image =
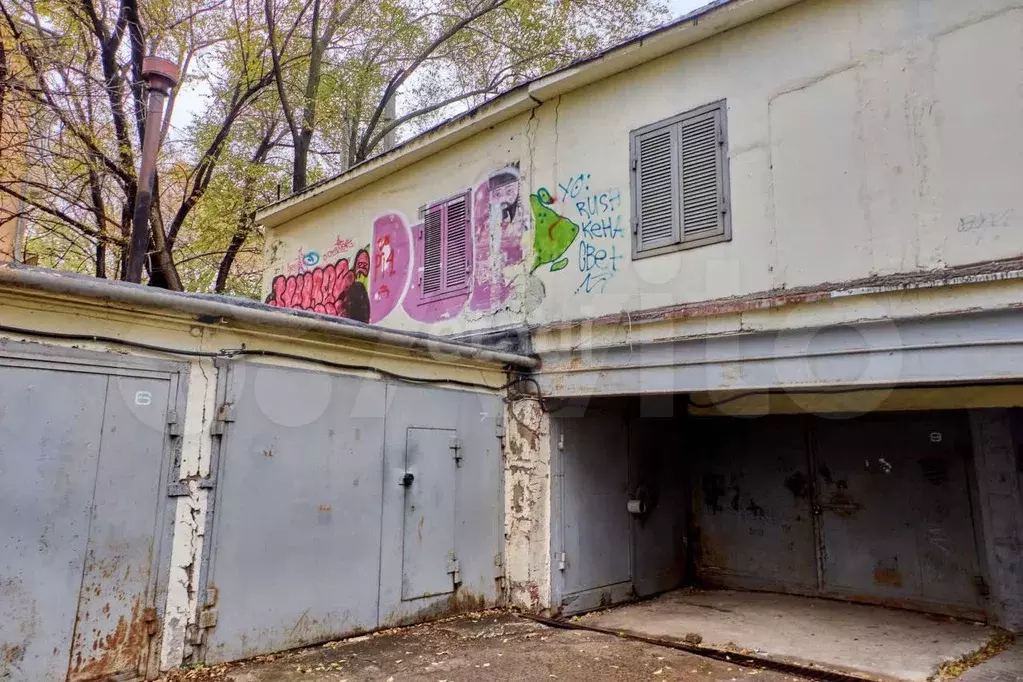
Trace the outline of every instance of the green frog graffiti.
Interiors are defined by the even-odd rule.
[[[534,219],[534,247],[535,257],[532,271],[536,271],[541,266],[549,263],[551,272],[562,270],[568,265],[569,259],[562,257],[573,243],[580,231],[580,226],[551,209],[554,199],[546,188],[541,188],[534,194],[530,195],[530,203]]]

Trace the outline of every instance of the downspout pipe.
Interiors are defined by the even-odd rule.
[[[317,333],[356,341],[389,345],[425,353],[453,356],[525,371],[539,369],[540,363],[536,358],[453,342],[425,334],[392,331],[348,320],[302,311],[276,308],[257,302],[221,296],[175,292],[134,284],[50,271],[0,266],[0,285],[39,290],[63,296],[73,296],[140,307],[168,310],[200,317],[203,323],[231,321],[263,328],[299,333]]]

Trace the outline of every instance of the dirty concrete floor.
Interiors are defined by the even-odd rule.
[[[635,682],[640,680],[702,682],[806,682],[802,679],[765,670],[750,669],[628,639],[586,631],[555,629],[508,614],[486,613],[381,633],[237,665],[175,673],[169,680],[252,682],[455,682],[507,682],[527,680],[574,682]]]
[[[725,648],[732,645],[778,660],[801,663],[814,663],[824,668],[919,682],[925,681],[945,663],[977,651],[998,635],[998,631],[983,625],[937,616],[831,600],[762,593],[687,589],[668,593],[652,600],[583,616],[580,623],[654,638],[683,639],[691,633],[700,637],[702,647]]]
[[[959,682],[1023,682],[1023,638],[1017,638],[1014,644],[1002,653],[968,670],[958,678]]]

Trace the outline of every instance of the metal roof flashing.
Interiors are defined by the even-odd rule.
[[[261,208],[256,215],[256,221],[266,227],[274,228],[449,147],[479,132],[539,106],[551,99],[596,82],[798,3],[803,0],[716,0],[670,23],[514,88],[466,113],[446,121],[389,151],[369,159],[338,175],[318,182],[301,191]]]

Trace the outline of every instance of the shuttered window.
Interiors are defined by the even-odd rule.
[[[436,294],[443,289],[443,280],[442,276],[443,266],[443,207],[439,206],[433,210],[429,210],[424,217],[423,236],[423,262],[422,289],[424,295]]]
[[[721,101],[636,130],[631,134],[633,216],[633,257],[638,258],[725,241],[731,238],[729,208],[725,114],[727,105]]]
[[[428,206],[423,212],[423,222],[418,236],[419,246],[417,250],[422,264],[420,284],[422,294],[421,298],[425,302],[465,293],[469,286],[471,255],[469,203],[469,195],[465,193]]]

